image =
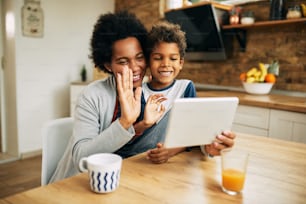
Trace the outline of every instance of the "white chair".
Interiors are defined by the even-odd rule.
[[[62,118],[49,121],[44,124],[42,128],[42,162],[41,181],[41,185],[46,185],[49,181],[55,170],[59,161],[64,153],[65,150],[71,136],[72,136],[73,124],[73,117],[68,117],[66,118]]]

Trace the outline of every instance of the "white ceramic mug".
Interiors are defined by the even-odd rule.
[[[81,172],[88,172],[90,182],[90,186],[93,191],[97,193],[107,193],[115,191],[119,185],[120,175],[122,162],[122,158],[118,155],[110,153],[102,153],[96,154],[87,157],[82,158],[79,163],[79,168]]]

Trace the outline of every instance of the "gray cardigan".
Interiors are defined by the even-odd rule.
[[[158,124],[158,129],[156,124],[146,131],[142,136],[132,139],[135,134],[134,128],[132,127],[127,130],[122,127],[117,119],[112,123],[112,119],[116,102],[116,85],[114,77],[106,78],[108,79],[96,81],[88,85],[79,96],[75,111],[75,119],[73,133],[65,152],[49,182],[50,183],[79,173],[78,164],[81,158],[97,153],[105,153],[112,152],[118,154],[124,158],[155,148],[158,142],[163,142],[168,118],[168,113]]]

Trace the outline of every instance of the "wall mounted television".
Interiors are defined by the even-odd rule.
[[[187,46],[185,59],[192,61],[211,61],[226,60],[229,56],[231,52],[232,40],[231,41],[232,36],[221,32],[218,19],[215,8],[210,4],[206,4],[199,6],[173,10],[172,10],[165,13],[165,18],[170,22],[175,23],[180,25],[182,30],[186,32]]]

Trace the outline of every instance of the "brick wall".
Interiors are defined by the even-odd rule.
[[[239,79],[239,74],[254,66],[258,66],[258,62],[269,63],[275,59],[279,60],[280,66],[280,74],[273,89],[283,90],[300,91],[306,91],[306,23],[299,23],[301,24],[271,26],[267,27],[260,27],[252,28],[247,30],[247,45],[245,53],[240,51],[239,43],[234,38],[234,49],[231,57],[227,61],[209,62],[185,62],[184,68],[180,74],[179,78],[187,78],[193,80],[194,82],[214,85],[231,86],[237,87],[241,86]],[[139,0],[116,0],[115,10],[127,9],[138,16],[148,29],[160,19],[159,10],[159,1],[155,0],[149,0],[145,1]],[[256,20],[267,20],[269,16],[269,1],[249,4],[243,6],[244,9],[254,11]],[[288,4],[298,4],[301,2],[306,3],[306,0],[300,1],[293,0]]]

